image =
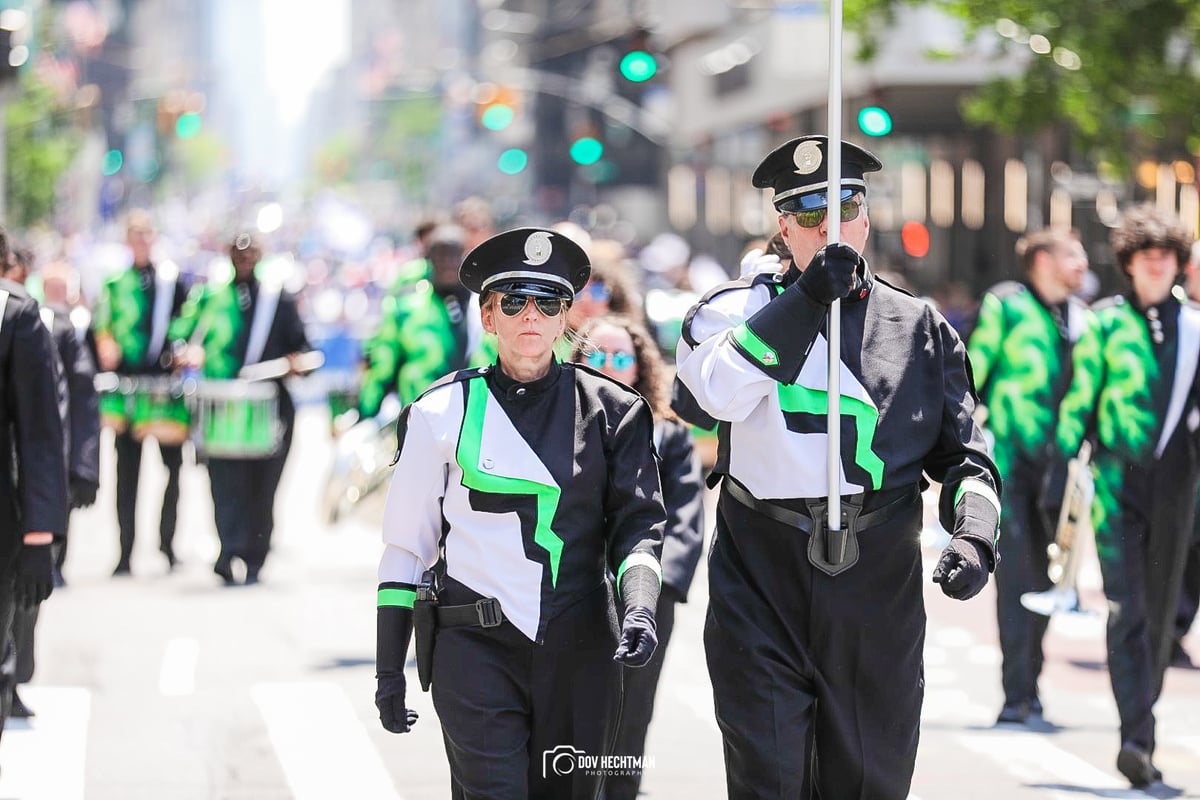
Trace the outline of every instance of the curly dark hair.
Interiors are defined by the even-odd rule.
[[[1144,204],[1127,210],[1119,226],[1112,231],[1110,240],[1120,268],[1126,273],[1133,257],[1137,252],[1153,248],[1162,248],[1176,252],[1178,268],[1182,269],[1189,257],[1192,240],[1177,217],[1161,211],[1151,204]]]
[[[655,341],[643,324],[627,316],[618,314],[607,314],[587,321],[576,334],[570,360],[581,363],[589,354],[599,349],[590,338],[590,333],[600,326],[608,325],[625,330],[632,339],[637,366],[637,378],[632,387],[646,399],[656,420],[677,418],[670,406],[669,391],[671,376]]]

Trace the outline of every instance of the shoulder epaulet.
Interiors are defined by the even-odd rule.
[[[1021,294],[1029,290],[1023,283],[1013,280],[1005,280],[993,286],[986,291],[1001,300]]]
[[[415,403],[427,395],[443,387],[453,383],[466,381],[476,377],[485,376],[495,367],[491,366],[459,370],[455,372],[449,373],[436,380],[423,391],[411,402]]]
[[[583,373],[602,379],[609,384],[623,392],[637,398],[643,397],[636,390],[624,383],[619,381],[604,373],[586,364],[577,362],[571,362],[570,366]]]
[[[917,296],[910,291],[902,287],[896,285],[877,275],[872,275],[873,280],[891,289],[918,300]]]
[[[699,303],[706,303],[716,296],[732,290],[749,288],[755,285],[764,284],[778,284],[778,279],[774,274],[760,273],[755,275],[720,283],[708,290],[701,298]]]

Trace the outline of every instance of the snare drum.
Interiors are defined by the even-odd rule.
[[[185,399],[181,381],[167,376],[139,376],[135,382],[132,398],[132,436],[139,441],[154,437],[161,445],[176,446],[182,445],[189,437],[190,415]]]
[[[119,385],[115,388],[107,389],[99,393],[99,408],[102,425],[111,429],[118,435],[123,433],[127,430],[131,411],[129,401],[131,395],[127,392],[123,392]],[[131,387],[133,382],[126,381]]]
[[[212,380],[199,382],[195,396],[195,424],[193,428],[193,439],[198,455],[207,458],[238,459],[266,459],[277,453],[282,443],[284,428],[279,415],[278,387],[273,381],[249,382],[241,380]]]

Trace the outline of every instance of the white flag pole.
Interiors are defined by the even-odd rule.
[[[842,137],[842,0],[830,0],[829,41],[828,130],[827,165],[827,245],[832,246],[840,242],[840,219],[842,159],[841,141]],[[840,492],[841,465],[840,460],[840,378],[841,300],[834,300],[830,306],[827,329],[828,349],[828,404],[827,419],[828,441],[827,461],[828,511],[828,531],[840,531],[842,527]],[[826,551],[826,558],[834,563],[840,562],[842,554]],[[845,536],[833,536],[828,540],[831,544],[837,540],[844,549]]]

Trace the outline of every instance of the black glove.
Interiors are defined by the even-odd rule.
[[[99,486],[93,481],[75,476],[71,476],[69,480],[69,495],[71,508],[82,508],[90,506],[95,502]]]
[[[624,618],[620,642],[613,658],[628,667],[641,667],[650,661],[657,646],[656,627],[653,611],[642,607],[636,607],[627,611]]]
[[[966,600],[978,594],[987,583],[989,574],[987,553],[983,545],[970,538],[955,537],[944,550],[932,574],[932,582],[940,584],[945,595],[958,600]]]
[[[859,267],[865,267],[865,263],[860,254],[845,242],[819,249],[798,279],[802,289],[814,300],[827,305],[838,299],[846,298],[857,285]]]
[[[407,733],[419,717],[417,712],[405,707],[406,680],[402,674],[378,679],[375,700],[383,727],[391,733]]]
[[[53,573],[54,567],[50,544],[36,545],[23,544],[17,554],[14,572],[14,599],[17,606],[26,609],[31,609],[49,597],[53,588]]]

